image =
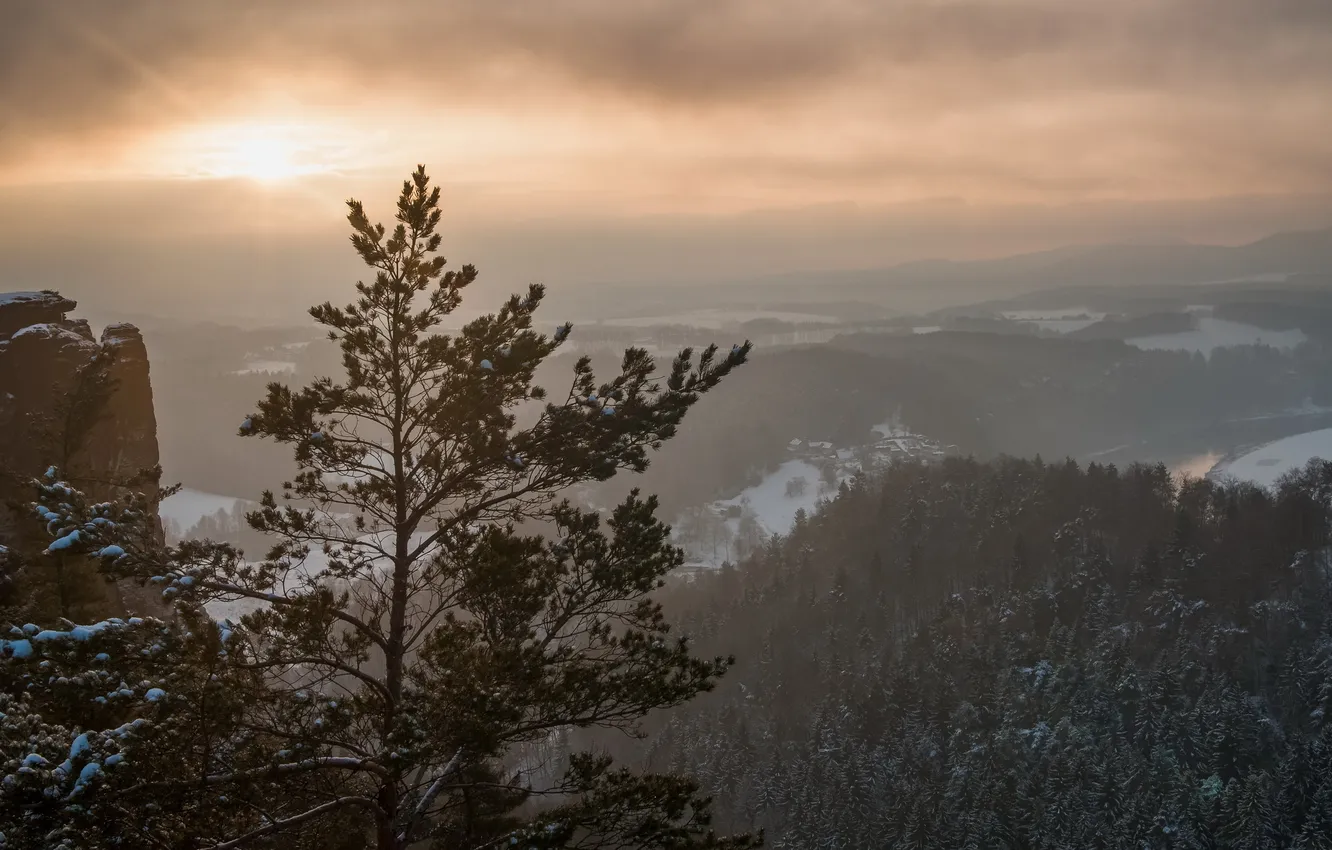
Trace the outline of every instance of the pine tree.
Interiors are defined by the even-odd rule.
[[[212,683],[234,681],[223,716],[201,729],[184,722],[158,724],[190,739],[158,737],[182,764],[147,783],[127,778],[94,786],[119,801],[151,787],[155,806],[195,812],[198,824],[163,814],[148,826],[194,847],[228,848],[275,840],[292,847],[335,825],[352,845],[397,850],[429,840],[440,846],[735,848],[756,846],[752,837],[718,838],[709,828],[709,803],[685,777],[633,774],[590,752],[569,754],[563,775],[548,777],[524,756],[576,726],[635,730],[639,717],[709,690],[732,661],[695,658],[649,596],[683,560],[654,514],[656,501],[633,492],[603,520],[559,497],[570,486],[644,468],[696,400],[747,359],[749,344],[680,354],[662,376],[646,350],[626,350],[619,375],[599,384],[586,357],[576,361],[569,390],[555,402],[533,383],[535,368],[569,337],[567,323],[548,336],[531,329],[545,290],[537,285],[451,336],[437,332],[478,273],[471,265],[447,273],[438,252],[439,194],[420,168],[402,187],[394,230],[371,223],[359,201],[348,202],[353,246],[375,275],[346,308],[324,303],[310,312],[342,349],[343,378],[320,378],[302,390],[274,384],[239,431],[291,445],[300,472],[247,517],[252,528],[279,541],[261,562],[246,561],[231,545],[197,541],[166,549],[144,535],[124,540],[83,513],[72,550],[101,552],[109,574],[162,584],[184,621],[156,626],[188,644],[207,632],[203,603],[242,601],[258,607],[238,622],[223,624],[176,678],[196,673],[202,682],[176,697],[179,712]],[[129,762],[149,760],[127,746]]]
[[[570,331],[565,324],[548,337],[530,330],[544,291],[539,285],[451,337],[430,333],[460,302],[462,292],[477,276],[473,266],[446,273],[438,250],[439,193],[420,168],[403,187],[394,231],[371,224],[359,202],[349,203],[353,246],[377,275],[345,309],[326,303],[310,311],[342,348],[345,383],[324,379],[296,392],[277,384],[240,430],[294,445],[300,473],[285,493],[313,507],[281,507],[270,492],[251,519],[254,528],[284,541],[257,570],[228,564],[198,582],[204,592],[262,597],[300,571],[312,546],[324,550],[328,580],[309,581],[245,624],[263,642],[257,662],[276,669],[300,665],[356,679],[357,720],[368,725],[341,748],[365,753],[353,770],[369,765],[378,848],[396,848],[430,832],[433,813],[447,814],[466,788],[461,767],[501,763],[515,745],[538,741],[565,726],[628,725],[651,709],[678,703],[710,687],[729,662],[694,660],[683,641],[670,639],[660,610],[645,597],[681,559],[653,514],[656,501],[633,494],[613,512],[605,532],[598,517],[555,499],[562,488],[646,468],[648,451],[670,438],[690,405],[746,358],[747,344],[719,360],[711,347],[694,363],[688,350],[675,359],[663,388],[646,351],[629,349],[616,379],[598,386],[586,357],[576,363],[571,387],[558,403],[547,403],[534,425],[517,429],[515,407],[547,398],[532,381],[536,365],[559,349]],[[643,844],[700,831],[692,786],[682,781],[612,772],[604,760],[582,757],[556,786],[542,791],[572,800],[539,817],[538,841],[556,846],[569,837],[600,831],[613,841],[632,831]],[[541,522],[558,540],[522,533],[518,524]],[[382,658],[382,673],[366,672]]]

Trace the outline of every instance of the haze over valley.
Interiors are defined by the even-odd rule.
[[[12,0],[0,16],[0,850],[331,848],[338,850],[841,850],[845,848],[1327,848],[1332,834],[1332,31],[1332,5],[1320,0],[984,0],[405,2],[400,4]]]

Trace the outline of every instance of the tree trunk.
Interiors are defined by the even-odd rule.
[[[377,800],[382,812],[377,819],[377,839],[376,844],[377,850],[400,850],[396,830],[396,816],[399,802],[395,780],[391,778],[384,782],[380,789]]]

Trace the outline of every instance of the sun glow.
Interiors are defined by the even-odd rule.
[[[296,149],[279,138],[255,136],[237,140],[231,149],[215,169],[219,176],[230,176],[247,177],[262,181],[272,181],[301,175],[303,167],[295,161]]]
[[[340,137],[329,129],[299,124],[259,123],[231,123],[193,127],[179,131],[163,141],[159,149],[152,154],[158,168],[164,168],[176,176],[210,179],[241,179],[270,183],[335,171],[346,162],[346,151],[328,140]]]

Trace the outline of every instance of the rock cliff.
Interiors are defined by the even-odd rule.
[[[63,476],[97,500],[111,499],[128,487],[156,496],[158,488],[158,443],[146,347],[137,328],[127,324],[109,325],[97,339],[86,320],[66,318],[77,303],[52,291],[0,293],[0,543],[21,552],[39,552],[44,546],[38,527],[9,506],[33,499],[30,482],[52,464],[61,468]],[[153,593],[132,585],[120,586],[104,583],[90,564],[62,565],[62,577],[77,576],[77,597],[84,601],[73,613],[105,616],[158,611],[161,605]]]

